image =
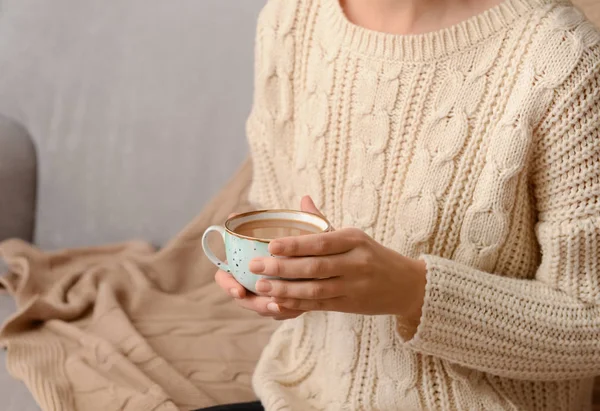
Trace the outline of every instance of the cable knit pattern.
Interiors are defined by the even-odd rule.
[[[593,376],[600,372],[600,34],[569,2],[557,0],[507,0],[499,6],[446,30],[417,36],[396,36],[365,30],[348,22],[337,0],[270,0],[260,17],[257,40],[256,97],[247,130],[256,170],[250,197],[255,206],[270,208],[296,208],[301,196],[310,193],[336,227],[359,227],[384,245],[412,258],[422,257],[428,266],[427,289],[420,326],[411,341],[404,341],[396,330],[400,320],[390,316],[371,317],[336,313],[309,313],[285,324],[272,336],[255,373],[254,386],[267,410],[589,410]]]

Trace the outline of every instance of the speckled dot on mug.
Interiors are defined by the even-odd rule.
[[[237,215],[227,220],[224,226],[211,226],[205,232],[202,239],[202,246],[207,256],[218,268],[231,274],[243,286],[250,291],[256,293],[256,282],[267,277],[252,273],[249,269],[249,264],[252,259],[259,257],[267,257],[272,256],[267,249],[272,238],[257,238],[236,233],[236,228],[248,223],[255,223],[264,220],[285,220],[307,224],[314,228],[315,233],[330,231],[331,227],[328,221],[317,215],[305,212],[290,210],[261,210]],[[222,261],[213,254],[208,245],[208,235],[214,231],[220,233],[224,240],[227,262]]]

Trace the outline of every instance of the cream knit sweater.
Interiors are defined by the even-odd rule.
[[[360,227],[377,241],[405,255],[424,258],[428,264],[427,289],[420,326],[414,338],[405,342],[397,332],[397,318],[315,312],[286,323],[272,336],[254,375],[254,388],[268,410],[562,410],[589,410],[592,379],[600,370],[600,35],[571,4],[554,0],[512,0],[449,29],[424,35],[397,36],[367,31],[348,22],[337,0],[270,0],[260,17],[257,39],[256,95],[247,130],[256,169],[250,200],[260,207],[297,207],[301,196],[309,193],[336,227]]]

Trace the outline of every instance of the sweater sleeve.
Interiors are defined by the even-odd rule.
[[[422,256],[428,268],[426,293],[420,323],[414,336],[407,342],[408,346],[419,352],[441,358],[467,367],[507,378],[534,380],[562,380],[594,377],[600,373],[600,70],[598,61],[581,77],[570,80],[570,89],[556,99],[541,125],[537,128],[529,173],[537,214],[536,234],[542,255],[541,262],[533,279],[525,280],[485,272],[445,259],[430,255]]]

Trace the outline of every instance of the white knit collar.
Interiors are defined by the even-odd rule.
[[[422,61],[432,60],[470,47],[508,27],[518,19],[530,13],[535,9],[551,7],[557,4],[571,4],[569,0],[506,0],[497,6],[446,29],[418,35],[399,35],[377,32],[356,25],[348,20],[338,0],[321,0],[327,22],[324,35],[331,47],[344,46],[357,52],[381,58],[397,60]]]

